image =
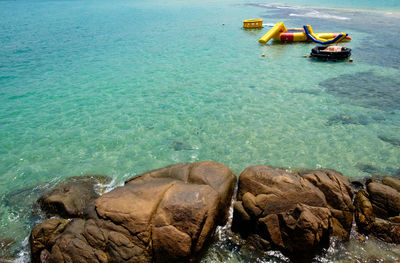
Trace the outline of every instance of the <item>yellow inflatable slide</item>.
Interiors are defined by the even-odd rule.
[[[314,33],[310,25],[307,25],[302,28],[286,28],[283,22],[278,22],[263,36],[259,40],[259,42],[264,44],[268,42],[271,38],[275,40],[287,42],[293,42],[306,41],[311,40],[320,44],[331,44],[336,43],[342,41],[350,41],[351,39],[345,32],[339,33]]]

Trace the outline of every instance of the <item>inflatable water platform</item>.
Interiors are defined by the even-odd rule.
[[[259,42],[264,44],[268,42],[271,38],[275,40],[286,42],[293,42],[308,41],[310,40],[320,44],[326,45],[329,44],[337,43],[341,41],[350,41],[351,39],[345,32],[339,33],[314,33],[310,25],[307,25],[302,28],[286,28],[283,22],[279,22],[273,26],[266,34],[259,39]]]
[[[325,60],[343,60],[349,58],[351,55],[351,49],[349,48],[338,46],[328,46],[330,47],[322,46],[316,46],[318,47],[314,47],[311,51],[310,56],[313,57]]]

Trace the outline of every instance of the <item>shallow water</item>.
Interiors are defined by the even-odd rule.
[[[37,1],[0,1],[0,195],[0,232],[3,236],[16,238],[15,254],[21,251],[20,244],[37,218],[31,215],[31,204],[43,190],[68,177],[86,174],[107,174],[118,184],[137,174],[173,163],[212,160],[224,163],[238,175],[246,166],[258,164],[288,167],[329,167],[340,171],[350,177],[361,178],[372,173],[398,174],[400,157],[399,48],[396,44],[399,33],[399,3],[390,0],[383,5],[377,1],[339,2],[335,6],[343,9],[310,8],[322,5],[313,1],[286,1],[285,5],[262,2],[226,1],[145,1]],[[310,23],[316,32],[348,32],[354,40],[344,45],[353,49],[354,63],[330,62],[326,63],[304,58],[314,45],[309,43],[258,45],[257,40],[269,29],[242,31],[242,19],[262,17],[267,25],[283,20],[288,27],[297,27]],[[359,11],[354,8],[374,9],[379,6],[380,11]]]

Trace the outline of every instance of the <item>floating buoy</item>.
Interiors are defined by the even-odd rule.
[[[264,21],[261,19],[247,19],[249,20],[244,20],[243,23],[243,27],[246,29],[253,29],[262,28],[263,26],[262,22]]]

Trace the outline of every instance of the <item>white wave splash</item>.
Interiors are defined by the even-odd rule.
[[[348,20],[351,18],[341,16],[333,15],[326,13],[322,13],[318,11],[315,10],[301,14],[297,14],[293,13],[289,14],[289,16],[300,17],[307,17],[314,18],[329,19],[344,20]]]
[[[289,14],[289,16],[298,17],[302,17],[317,18],[321,19],[340,20],[350,20],[351,18],[343,16],[336,15],[325,12],[318,11],[313,8],[301,6],[281,4],[279,3],[270,3],[266,4],[256,4],[256,6],[268,8],[285,9],[293,12]]]

